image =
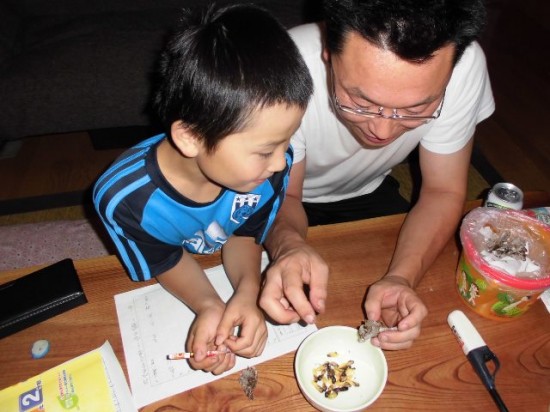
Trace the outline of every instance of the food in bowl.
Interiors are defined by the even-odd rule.
[[[349,361],[339,364],[333,361],[325,361],[320,365],[313,369],[313,380],[312,382],[315,388],[327,398],[332,399],[338,396],[339,393],[346,391],[350,388],[360,386],[359,383],[354,380],[355,374],[354,360],[347,360]],[[337,352],[332,352],[326,355],[330,358],[338,356]]]
[[[318,330],[307,337],[301,344],[296,354],[295,361],[295,372],[298,384],[303,395],[313,406],[319,410],[327,412],[349,412],[362,411],[374,402],[381,394],[385,386],[387,378],[387,365],[385,357],[381,349],[372,345],[369,341],[360,343],[357,338],[357,329],[346,326],[330,326]],[[347,390],[339,390],[336,396],[326,396],[325,391],[321,391],[313,384],[314,378],[313,374],[315,369],[320,367],[327,362],[334,362],[338,367],[342,366],[353,375],[352,380],[360,386],[351,385]]]

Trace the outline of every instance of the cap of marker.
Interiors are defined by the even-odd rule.
[[[459,310],[453,310],[448,316],[448,323],[460,344],[465,355],[467,355],[473,350],[487,345],[475,327],[463,312]]]
[[[32,346],[31,350],[31,354],[34,359],[39,359],[44,357],[48,353],[50,348],[50,344],[48,340],[41,339],[43,340],[37,340]]]

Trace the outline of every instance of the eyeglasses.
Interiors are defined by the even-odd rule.
[[[340,111],[345,113],[368,118],[381,118],[404,122],[411,122],[420,124],[424,124],[428,123],[432,120],[439,118],[444,104],[445,92],[443,94],[441,101],[437,110],[430,116],[402,115],[398,114],[398,109],[391,109],[392,113],[390,115],[386,115],[382,112],[386,109],[380,105],[376,111],[372,111],[361,107],[354,108],[341,104],[337,96],[335,90],[334,73],[331,67],[332,95],[332,99],[335,107]]]

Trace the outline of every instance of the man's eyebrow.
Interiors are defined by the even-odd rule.
[[[352,87],[347,93],[351,95],[356,96],[371,103],[375,106],[383,106],[376,103],[363,92],[363,91],[356,87]],[[439,97],[435,96],[429,96],[421,101],[412,105],[405,107],[399,107],[395,109],[401,109],[414,108],[420,106],[426,105],[434,102]]]

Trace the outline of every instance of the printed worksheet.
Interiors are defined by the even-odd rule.
[[[267,322],[269,335],[266,347],[260,357],[249,359],[238,357],[235,368],[218,376],[191,369],[186,360],[167,360],[166,355],[183,351],[189,329],[195,316],[185,305],[160,286],[156,284],[114,296],[133,398],[138,408],[170,396],[207,383],[284,354],[296,350],[302,340],[318,328],[314,325],[274,325]],[[221,265],[205,271],[209,279],[223,300],[227,301],[233,293],[233,289]],[[262,269],[267,266],[268,259],[265,253],[262,257]]]

